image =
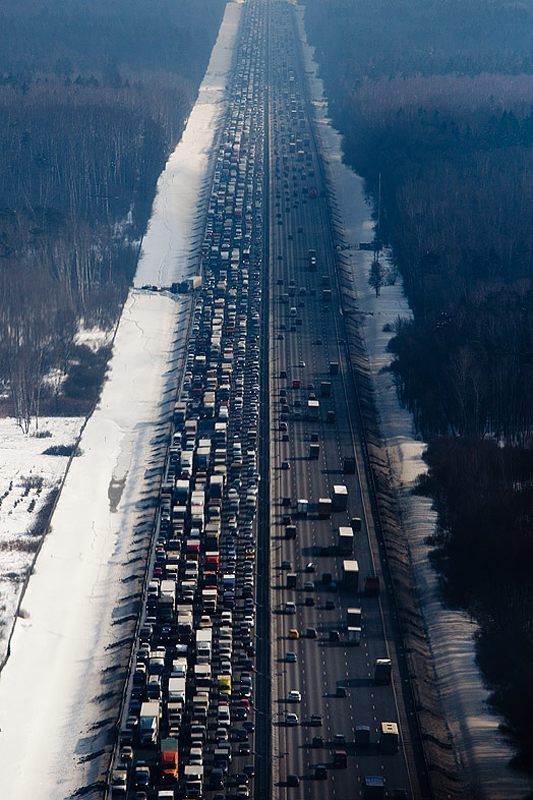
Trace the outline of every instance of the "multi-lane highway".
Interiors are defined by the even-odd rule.
[[[393,670],[398,670],[391,606],[383,573],[364,462],[359,459],[357,397],[348,360],[329,207],[315,134],[293,5],[285,2],[272,2],[269,47],[270,79],[269,85],[270,275],[270,474],[272,521],[271,575],[272,591],[273,753],[274,791],[278,797],[365,797],[365,778],[382,777],[387,795],[422,797],[417,742],[411,742],[410,714],[397,675],[391,685],[375,685],[374,668],[376,658],[392,659]],[[332,497],[334,484],[347,487],[347,510],[319,516],[318,499]],[[381,722],[397,723],[400,735],[399,751],[388,755],[381,740]],[[343,560],[357,559],[359,570],[359,591],[348,591],[343,585]],[[347,608],[358,607],[362,613],[360,645],[348,641]],[[353,517],[362,521],[354,524],[354,553],[339,553],[338,527],[350,526]],[[380,597],[366,596],[363,588],[366,575],[380,578]],[[356,458],[354,474],[343,474],[344,458]],[[291,690],[301,692],[301,702],[286,702]],[[325,764],[328,778],[318,780],[316,766]],[[296,538],[287,538],[288,521],[296,526]],[[315,397],[319,404],[318,414],[307,406]],[[301,498],[309,502],[306,515],[299,508]],[[309,458],[314,443],[318,451],[318,458]],[[333,765],[343,762],[342,750],[346,753],[346,768]]]
[[[389,574],[379,544],[379,524],[364,462],[355,382],[349,361],[329,205],[293,5],[285,0],[248,0],[243,10],[228,96],[228,111],[218,140],[202,250],[202,285],[194,289],[186,362],[180,385],[145,596],[112,776],[113,795],[143,800],[197,797],[315,798],[428,797],[422,757],[396,623]]]

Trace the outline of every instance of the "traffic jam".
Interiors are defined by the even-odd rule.
[[[244,798],[252,796],[254,777],[254,680],[256,605],[256,515],[260,475],[258,469],[260,309],[263,260],[264,52],[254,44],[264,35],[265,13],[262,4],[249,3],[243,9],[240,36],[229,89],[229,106],[218,139],[202,252],[201,287],[194,292],[183,384],[174,408],[173,433],[165,469],[151,571],[129,682],[127,699],[111,774],[110,796],[140,800],[177,800],[181,798]]]

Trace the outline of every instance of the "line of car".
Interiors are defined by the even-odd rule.
[[[256,47],[264,37],[266,4],[252,1],[244,6],[228,95],[228,110],[219,138],[202,248],[202,283],[195,296],[181,393],[174,410],[173,431],[161,492],[157,539],[129,689],[128,704],[111,781],[111,795],[144,800],[180,800],[184,798],[246,798],[252,796],[255,771],[253,747],[255,726],[254,687],[256,591],[256,515],[260,475],[258,471],[258,420],[260,397],[260,319],[263,242],[264,50]]]

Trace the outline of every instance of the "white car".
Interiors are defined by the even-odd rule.
[[[300,691],[296,690],[290,690],[287,696],[287,700],[288,702],[297,703],[301,702],[302,697]]]
[[[299,724],[299,719],[296,713],[287,713],[286,716],[286,724],[290,726],[295,726]]]

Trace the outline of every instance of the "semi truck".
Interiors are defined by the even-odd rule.
[[[347,509],[348,497],[348,491],[346,485],[333,485],[333,510],[337,512],[340,511],[344,511]]]
[[[380,751],[385,754],[394,754],[398,752],[399,746],[399,731],[397,723],[384,721],[380,725]]]
[[[348,526],[341,526],[338,530],[338,546],[339,554],[352,557],[354,549],[354,536],[352,528]]]
[[[358,607],[351,607],[347,609],[346,613],[347,619],[347,626],[361,626],[362,622],[362,609]]]
[[[342,579],[344,589],[348,591],[357,592],[359,587],[359,566],[357,560],[343,560]]]
[[[319,517],[326,518],[331,516],[332,510],[332,499],[323,497],[318,499],[318,511]]]

